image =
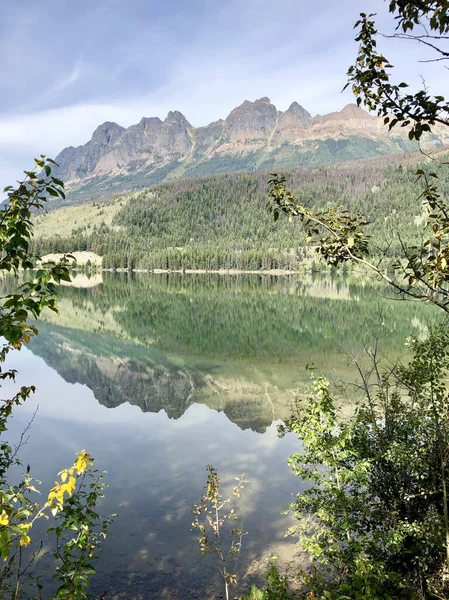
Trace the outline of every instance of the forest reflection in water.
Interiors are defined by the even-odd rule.
[[[329,375],[335,372],[350,378],[353,370],[346,352],[360,354],[364,343],[371,343],[370,335],[378,331],[382,322],[382,349],[387,354],[403,354],[405,337],[413,332],[423,334],[433,314],[431,309],[408,302],[391,302],[384,298],[385,289],[367,279],[293,277],[289,278],[161,275],[106,275],[100,284],[94,279],[95,286],[63,288],[59,315],[47,313],[31,348],[68,381],[86,384],[101,404],[111,408],[126,402],[137,405],[145,412],[157,412],[163,409],[170,418],[179,418],[191,404],[200,403],[225,412],[229,419],[242,427],[262,431],[274,420],[285,417],[297,392],[310,378],[304,367],[313,362],[319,371]]]
[[[425,334],[428,320],[434,317],[431,309],[407,302],[391,302],[382,297],[386,290],[371,280],[304,276],[287,277],[119,274],[104,274],[93,279],[81,275],[72,286],[62,288],[59,314],[47,313],[39,324],[39,335],[25,351],[16,354],[13,365],[20,371],[20,382],[37,384],[37,396],[18,412],[12,430],[17,436],[33,411],[40,405],[23,458],[33,465],[33,474],[47,485],[80,448],[86,448],[95,456],[98,466],[107,470],[109,484],[104,511],[120,513],[97,566],[94,588],[98,593],[108,589],[119,598],[187,598],[213,592],[219,581],[212,561],[202,560],[191,529],[190,507],[201,497],[207,463],[215,464],[226,483],[244,470],[251,482],[242,499],[246,531],[240,573],[255,573],[270,550],[285,558],[292,555],[292,542],[283,538],[290,519],[279,514],[301,485],[289,472],[285,459],[299,444],[293,436],[277,439],[276,423],[288,415],[292,401],[310,381],[304,365],[313,362],[320,372],[330,375],[335,370],[348,379],[354,376],[353,367],[341,348],[357,354],[383,321],[382,351],[389,356],[404,353],[404,339],[412,333]],[[196,581],[192,595],[186,590],[187,580]],[[39,464],[33,464],[33,456],[39,456]]]

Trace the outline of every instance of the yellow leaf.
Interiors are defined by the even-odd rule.
[[[68,482],[62,485],[60,489],[60,493],[58,495],[58,500],[63,501],[64,492],[65,493],[67,493],[69,497],[70,496],[71,496],[76,486],[76,479],[74,476],[70,476]]]
[[[81,474],[85,472],[88,466],[91,461],[92,460],[90,455],[84,450],[82,450],[77,456],[77,460],[75,461],[74,466],[78,473],[79,474]]]
[[[7,514],[4,509],[0,515],[0,525],[1,525],[5,526],[9,524],[9,519]]]
[[[353,247],[354,243],[354,239],[353,237],[349,237],[348,240],[348,247]]]
[[[31,541],[31,538],[27,535],[25,535],[20,537],[20,546],[25,546],[25,547],[29,545]]]

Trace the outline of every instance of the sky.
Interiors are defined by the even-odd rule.
[[[31,167],[33,157],[42,153],[54,158],[65,146],[85,144],[97,126],[105,121],[114,121],[126,127],[145,117],[158,116],[163,119],[169,110],[180,110],[195,127],[227,116],[232,109],[244,101],[268,96],[278,109],[285,110],[295,99],[314,115],[339,110],[353,99],[350,90],[340,93],[346,81],[345,73],[357,54],[353,25],[361,11],[378,13],[379,30],[391,32],[394,24],[382,0],[94,0],[0,0],[0,189],[18,179],[22,171]],[[443,95],[449,92],[449,79],[441,64],[417,64],[423,53],[411,43],[382,40],[382,48],[403,78],[417,87],[423,87],[418,75],[424,75],[431,90]]]

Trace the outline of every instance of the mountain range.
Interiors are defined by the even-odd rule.
[[[284,113],[278,110],[266,96],[252,102],[246,100],[226,117],[203,127],[194,128],[180,111],[170,111],[164,121],[157,117],[142,118],[140,122],[125,128],[113,122],[105,122],[95,130],[90,141],[81,146],[65,148],[56,158],[59,168],[59,175],[66,183],[74,198],[80,200],[140,189],[163,180],[226,172],[264,170],[310,165],[315,166],[349,160],[416,150],[416,144],[409,141],[405,130],[396,128],[389,132],[382,119],[372,115],[353,104],[349,104],[340,111],[312,117],[311,113],[294,101]],[[449,133],[442,126],[426,137],[425,143],[428,148],[437,148],[449,143]]]

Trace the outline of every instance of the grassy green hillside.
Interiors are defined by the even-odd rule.
[[[36,236],[40,238],[61,237],[71,236],[78,231],[85,231],[95,227],[100,227],[102,224],[108,227],[113,227],[113,220],[119,210],[124,206],[125,202],[119,198],[106,203],[89,203],[78,205],[61,206],[46,213],[39,214],[34,220],[34,232]]]

